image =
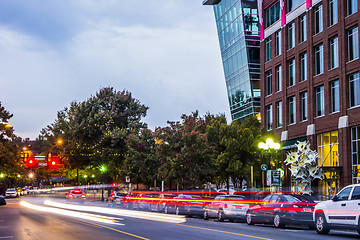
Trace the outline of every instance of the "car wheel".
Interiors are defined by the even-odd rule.
[[[176,215],[180,215],[180,211],[179,207],[176,207],[175,212]]]
[[[219,212],[218,213],[218,221],[223,222],[224,220],[224,215],[222,211],[221,211]]]
[[[326,221],[325,217],[323,213],[317,213],[315,219],[315,228],[318,234],[327,234],[330,230],[330,229]]]
[[[283,228],[285,225],[283,219],[282,220],[279,214],[275,214],[273,221],[274,226],[277,228]]]
[[[206,211],[204,211],[203,218],[205,220],[209,220],[208,212]]]
[[[246,221],[248,225],[254,225],[254,222],[252,216],[250,212],[249,211],[246,215]]]

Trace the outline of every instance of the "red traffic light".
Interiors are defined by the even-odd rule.
[[[29,157],[26,162],[26,166],[29,168],[35,167],[36,165],[36,159],[35,161],[34,157]]]
[[[48,158],[48,167],[54,169],[58,167],[59,163],[59,159],[56,157],[52,157]]]
[[[113,182],[112,185],[114,187],[118,186],[117,185],[116,182]]]

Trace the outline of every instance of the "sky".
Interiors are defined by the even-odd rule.
[[[78,0],[0,0],[0,101],[7,111],[15,115],[10,120],[17,136],[34,139],[39,135],[41,130],[55,121],[57,113],[67,107],[74,101],[85,101],[104,87],[112,87],[119,91],[126,90],[131,92],[133,97],[149,108],[147,115],[142,121],[147,123],[150,129],[167,126],[167,121],[180,121],[181,114],[189,114],[197,110],[202,116],[208,112],[214,114],[225,114],[229,122],[230,114],[213,10],[211,6],[203,6],[201,0]]]

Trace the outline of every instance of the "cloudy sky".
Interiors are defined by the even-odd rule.
[[[202,115],[208,112],[215,114],[225,113],[229,120],[229,110],[213,11],[212,6],[202,6],[202,0],[190,0],[184,1],[170,0],[14,0],[0,0],[0,100],[4,107],[14,115],[11,121],[17,135],[34,139],[38,136],[41,129],[54,122],[57,112],[70,105],[71,101],[84,101],[103,87],[111,86],[120,91],[125,89],[131,92],[136,99],[150,108],[144,121],[153,129],[158,126],[166,126],[168,121],[179,121],[182,114],[199,110]]]

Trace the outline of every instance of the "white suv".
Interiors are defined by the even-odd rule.
[[[330,200],[318,203],[315,207],[313,218],[314,219],[317,233],[322,234],[327,234],[332,228],[345,229],[356,229],[360,235],[360,217],[359,219],[360,211],[360,184],[354,184],[345,187],[337,194]]]

